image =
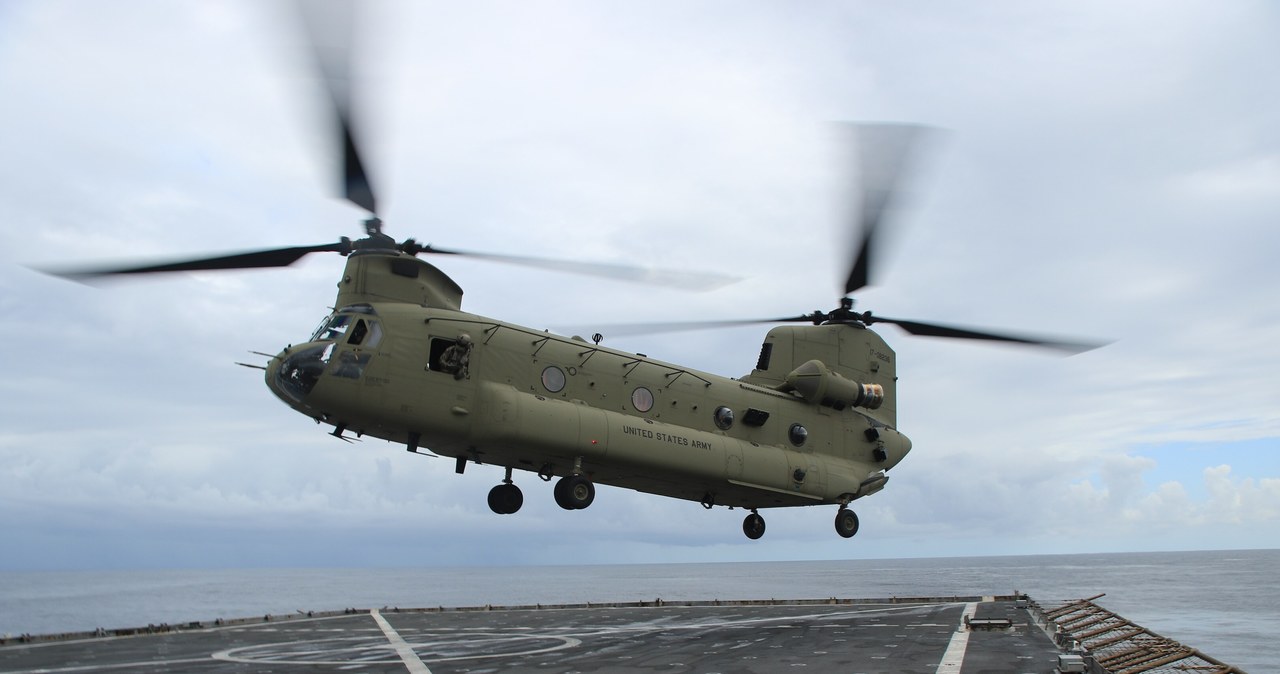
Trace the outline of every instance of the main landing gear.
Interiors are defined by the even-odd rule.
[[[583,509],[591,505],[594,499],[595,493],[594,483],[582,474],[572,474],[560,479],[554,487],[554,495],[556,503],[561,507],[567,510]]]
[[[595,489],[593,482],[584,474],[572,474],[561,478],[554,486],[554,496],[557,504],[567,510],[575,510],[587,508],[594,501]],[[493,487],[488,494],[488,505],[495,514],[513,514],[520,510],[524,500],[522,492],[512,481],[512,468],[507,468],[503,483]],[[551,480],[551,472],[539,472],[540,477]]]
[[[835,520],[835,529],[842,538],[852,538],[859,530],[859,519],[853,511],[842,505],[837,512]],[[743,521],[743,531],[748,538],[754,540],[761,538],[764,534],[766,528],[765,519],[753,508]]]
[[[512,481],[512,469],[507,467],[505,478],[502,483],[492,488],[488,495],[488,503],[491,510],[497,514],[514,514],[523,506],[523,493]]]

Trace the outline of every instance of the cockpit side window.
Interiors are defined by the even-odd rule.
[[[354,346],[365,346],[369,348],[373,348],[377,346],[381,339],[382,331],[378,322],[364,319],[359,319],[352,330],[347,343]]]
[[[368,334],[369,330],[365,320],[361,319],[356,322],[355,326],[352,330],[348,339],[348,344],[355,346],[356,345],[361,345]]]
[[[333,366],[332,372],[333,376],[354,379],[358,379],[372,358],[372,354],[348,351],[340,352],[336,366]]]
[[[378,321],[372,318],[364,318],[348,313],[336,313],[324,319],[313,333],[310,341],[339,341],[346,335],[348,344],[364,346],[371,348],[377,346],[382,336],[382,330]],[[372,315],[372,311],[357,305],[353,307],[344,308],[343,311],[353,310],[366,315]]]
[[[335,314],[325,321],[321,323],[313,335],[311,341],[317,341],[336,340],[346,333],[352,318],[350,315],[340,314]]]

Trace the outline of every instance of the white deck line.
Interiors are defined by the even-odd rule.
[[[369,613],[377,623],[398,656],[411,674],[431,674],[430,670],[419,658],[412,648],[380,614],[376,608]]]
[[[967,647],[970,633],[966,624],[966,619],[972,618],[976,611],[977,602],[966,604],[957,630],[952,637],[935,674],[959,674]]]

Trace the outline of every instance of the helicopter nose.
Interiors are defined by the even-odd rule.
[[[266,384],[278,398],[291,405],[303,402],[317,384],[327,362],[327,358],[333,347],[332,343],[318,344],[312,343],[287,348],[271,360],[265,374]]]
[[[274,395],[280,398],[284,397],[276,385],[276,383],[283,360],[288,353],[288,349],[284,349],[278,354],[272,357],[265,368],[264,378],[264,382]]]
[[[272,358],[267,365],[264,375],[264,381],[267,386],[276,397],[288,402],[288,398],[283,392],[278,383],[280,379],[280,373],[284,360],[289,355],[290,349],[286,348]]]

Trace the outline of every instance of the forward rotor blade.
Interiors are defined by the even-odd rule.
[[[353,117],[352,62],[354,51],[354,25],[357,18],[354,3],[349,0],[332,0],[321,2],[297,0],[297,9],[320,75],[332,104],[342,150],[342,197],[377,216],[377,206],[371,182],[357,142]]]
[[[1052,349],[1071,354],[1077,354],[1105,346],[1108,342],[1097,342],[1077,341],[1047,336],[1019,335],[1007,333],[998,333],[989,331],[908,320],[888,318],[867,314],[862,317],[867,324],[880,323],[888,323],[896,325],[912,335],[979,340],[1021,344]]]
[[[348,200],[366,210],[372,215],[377,216],[377,207],[372,187],[362,161],[352,133],[349,115],[339,117],[340,132],[343,138],[343,196]]]
[[[859,198],[857,225],[860,236],[843,292],[848,295],[870,284],[877,238],[881,232],[885,215],[898,199],[905,181],[912,152],[930,129],[916,125],[887,124],[851,124],[857,143],[857,161],[859,173],[857,191]]]
[[[741,278],[721,274],[637,267],[633,266],[563,260],[443,249],[427,245],[420,248],[420,252],[463,256],[523,266],[638,283],[699,291],[709,291],[735,283]]]
[[[131,265],[93,269],[42,269],[45,273],[75,280],[91,280],[110,276],[187,271],[218,270],[288,267],[310,253],[319,252],[333,252],[348,253],[351,249],[351,241],[343,241],[338,243],[280,248],[229,254],[206,258],[192,259],[157,264]]]

